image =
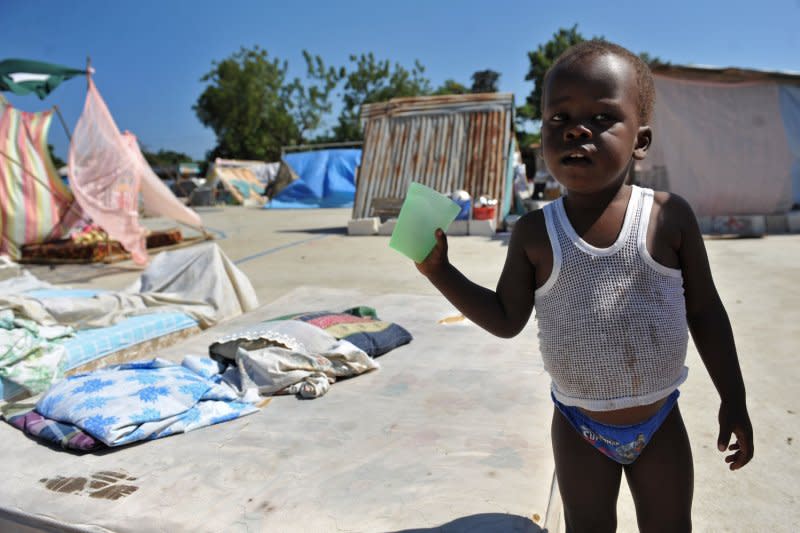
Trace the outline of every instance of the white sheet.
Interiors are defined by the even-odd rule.
[[[92,298],[49,298],[41,300],[18,294],[0,294],[0,309],[10,308],[42,325],[68,325],[78,328],[110,326],[125,317],[152,312],[158,308],[166,308],[183,311],[197,320],[204,329],[220,321],[227,320],[257,307],[257,298],[249,279],[230,260],[215,243],[204,243],[198,245],[159,254],[133,285],[120,292],[103,292]]]

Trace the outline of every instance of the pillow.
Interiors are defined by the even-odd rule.
[[[347,340],[371,356],[376,357],[385,353],[399,346],[409,343],[413,338],[407,330],[395,323],[379,320],[374,308],[359,306],[339,312],[324,311],[300,313],[279,317],[278,320],[299,320],[316,326],[324,330],[335,338]]]

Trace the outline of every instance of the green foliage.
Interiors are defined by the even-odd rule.
[[[54,153],[54,149],[53,145],[48,143],[48,151],[51,159],[56,169],[58,169],[67,163],[59,157]]]
[[[470,89],[464,85],[456,81],[451,79],[446,79],[440,87],[433,91],[433,95],[454,95],[466,94],[470,93]]]
[[[362,105],[402,97],[497,92],[500,73],[489,69],[473,72],[470,88],[450,78],[434,91],[424,69],[418,60],[409,68],[387,60],[379,60],[371,53],[350,56],[348,67],[326,66],[322,58],[303,51],[306,68],[305,78],[287,79],[288,63],[269,57],[266,50],[255,46],[250,49],[243,47],[224,60],[212,63],[212,70],[200,79],[207,84],[193,108],[199,120],[216,133],[217,146],[207,154],[209,159],[219,157],[276,161],[283,146],[311,143],[357,141],[362,140],[360,113]],[[538,121],[541,116],[540,102],[544,74],[558,56],[569,47],[584,40],[575,25],[568,29],[560,28],[549,41],[528,53],[530,67],[525,79],[535,84],[523,105],[517,108],[517,133],[522,146],[538,141],[538,133],[525,131],[524,126],[529,120]],[[145,153],[150,163],[155,166],[178,163],[169,157],[174,155],[182,161],[191,160],[187,155],[161,150],[155,154]],[[341,92],[342,108],[332,129],[319,135],[333,107],[332,96],[338,87]],[[660,59],[643,53],[639,56],[652,65],[663,64]]]
[[[343,108],[338,118],[338,124],[334,127],[332,139],[338,141],[355,141],[363,138],[359,120],[360,108],[364,104],[386,101],[392,98],[426,95],[431,93],[430,82],[424,75],[425,68],[416,60],[410,71],[396,62],[393,66],[389,60],[376,60],[372,53],[358,55],[351,55],[350,60],[355,66],[344,77]]]
[[[474,72],[471,77],[472,80],[471,93],[487,93],[498,92],[498,84],[500,76],[500,73],[488,69]]]
[[[176,167],[180,163],[185,163],[194,162],[192,157],[187,154],[170,150],[161,149],[156,152],[151,152],[143,148],[142,153],[149,165],[153,167]]]
[[[243,48],[220,62],[214,62],[212,70],[200,79],[208,84],[193,107],[198,119],[206,126],[212,128],[217,137],[217,146],[208,154],[209,160],[218,157],[252,159],[272,162],[279,158],[281,146],[297,144],[301,139],[301,131],[292,114],[292,110],[302,109],[299,99],[294,102],[298,107],[293,108],[292,96],[297,94],[294,86],[286,81],[287,63],[277,59],[269,60],[267,51],[256,46],[252,49]],[[308,102],[317,97],[311,97],[306,93]],[[313,123],[313,116],[307,120]]]
[[[534,88],[526,100],[525,104],[516,110],[520,118],[537,120],[541,118],[541,105],[542,87],[544,75],[558,56],[568,48],[585,40],[583,36],[577,31],[577,24],[568,29],[560,28],[548,42],[539,45],[535,51],[528,52],[530,66],[525,81],[534,81]]]
[[[650,68],[665,65],[669,65],[669,62],[662,61],[659,57],[655,56],[651,56],[648,52],[642,52],[638,54],[640,59],[646,63]]]
[[[314,83],[307,87],[296,77],[287,87],[288,100],[287,106],[299,130],[299,144],[306,143],[308,134],[322,126],[324,115],[331,112],[332,106],[330,99],[331,93],[345,75],[345,68],[326,67],[320,56],[313,56],[307,51],[303,49],[303,56],[306,63],[307,73],[307,79]]]

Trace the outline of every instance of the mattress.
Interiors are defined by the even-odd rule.
[[[143,343],[170,336],[177,340],[186,335],[171,335],[181,332],[199,332],[198,322],[183,312],[167,311],[156,312],[127,318],[111,326],[78,331],[75,336],[63,342],[67,352],[66,372],[91,369],[88,364]],[[26,295],[41,299],[56,297],[90,298],[102,291],[83,289],[41,289],[25,292]],[[25,393],[24,389],[13,382],[0,378],[0,399],[7,400],[19,397]]]
[[[545,518],[553,470],[547,427],[552,411],[547,378],[535,353],[533,329],[515,339],[499,340],[466,321],[449,324],[439,322],[458,313],[441,297],[404,294],[374,295],[355,291],[311,287],[294,289],[284,297],[159,351],[156,356],[179,362],[187,355],[208,353],[208,346],[219,338],[278,316],[315,310],[340,309],[363,305],[375,308],[381,319],[399,324],[413,334],[414,340],[379,357],[380,370],[335,382],[325,397],[303,401],[291,396],[276,396],[256,414],[174,436],[100,452],[74,454],[42,445],[5,423],[0,423],[0,453],[9,459],[0,465],[0,528],[128,533],[175,531],[435,531],[538,531],[533,520]]]

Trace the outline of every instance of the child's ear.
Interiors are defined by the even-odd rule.
[[[643,126],[638,129],[636,144],[633,153],[633,158],[637,160],[642,160],[644,159],[652,141],[652,129],[648,126]]]

